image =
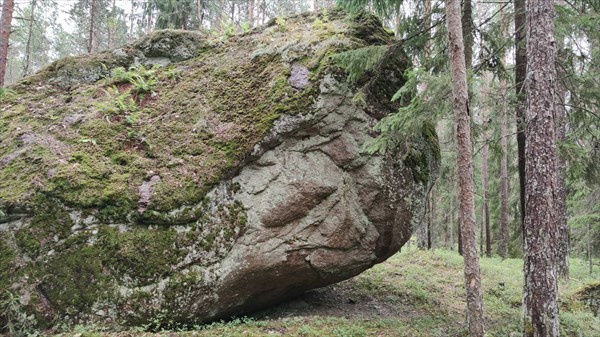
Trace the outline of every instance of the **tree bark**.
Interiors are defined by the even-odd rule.
[[[516,113],[517,136],[518,158],[519,185],[520,191],[519,193],[520,199],[521,232],[524,232],[524,222],[526,209],[525,206],[525,187],[526,183],[525,172],[525,140],[526,142],[525,127],[526,91],[525,83],[527,64],[527,54],[526,47],[527,43],[526,30],[526,0],[515,0],[514,3],[515,12],[514,16],[515,26],[515,67]]]
[[[556,168],[554,106],[555,78],[554,6],[552,0],[528,1],[527,8],[527,79],[526,83],[527,97],[526,124],[527,143],[525,152],[526,164],[526,174],[525,249],[524,269],[525,273],[524,300],[524,335],[528,337],[550,337],[559,336],[559,309],[557,305],[557,255],[558,233],[555,180]]]
[[[484,329],[483,306],[480,285],[480,276],[479,259],[477,254],[476,231],[474,200],[474,190],[472,156],[472,146],[470,130],[469,102],[468,95],[467,78],[463,39],[461,27],[460,0],[446,0],[446,7],[452,80],[452,86],[453,106],[455,122],[455,134],[457,150],[457,168],[459,183],[459,215],[461,226],[461,240],[463,244],[464,270],[467,304],[467,317],[470,337],[477,337],[484,336]]]
[[[465,61],[466,69],[472,69],[472,60],[473,38],[473,31],[474,23],[473,25],[472,4],[472,0],[462,0],[462,11],[463,9],[462,18],[462,31],[464,42],[464,49]]]
[[[0,87],[3,87],[5,83],[5,79],[7,62],[8,57],[9,41],[11,30],[12,25],[11,24],[13,15],[14,7],[14,0],[4,0],[2,7],[2,13],[0,19]]]

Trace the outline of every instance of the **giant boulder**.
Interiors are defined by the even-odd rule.
[[[426,124],[418,137],[389,145],[385,153],[368,154],[364,147],[377,136],[371,129],[379,119],[399,107],[389,99],[404,83],[403,73],[409,62],[376,17],[332,12],[327,17],[305,14],[278,21],[241,35],[213,38],[195,32],[163,31],[116,50],[61,60],[3,92],[0,108],[0,293],[0,322],[46,328],[58,323],[91,323],[118,326],[160,323],[197,323],[247,312],[353,276],[397,253],[423,218],[425,197],[435,175],[439,152],[435,131]],[[354,82],[347,81],[349,66],[338,67],[336,54],[372,48],[377,57]]]

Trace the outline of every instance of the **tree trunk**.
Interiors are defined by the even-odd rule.
[[[0,87],[3,87],[5,83],[5,79],[7,63],[8,55],[10,32],[11,34],[11,25],[14,8],[14,0],[4,0],[2,7],[2,13],[0,19]]]
[[[446,5],[446,11],[449,39],[449,45],[451,66],[453,106],[455,122],[455,132],[457,151],[457,170],[459,182],[459,215],[461,226],[461,240],[463,245],[464,271],[467,302],[467,317],[470,337],[476,337],[484,336],[484,329],[483,306],[480,287],[480,278],[479,259],[477,254],[476,229],[474,202],[474,191],[472,157],[472,147],[470,129],[470,120],[468,102],[468,92],[463,39],[461,27],[460,0],[447,0]]]
[[[129,27],[129,42],[131,42],[135,39],[134,32],[134,22],[135,4],[135,0],[131,0],[131,5],[130,3],[131,9],[129,21],[130,26]]]
[[[506,79],[502,78],[500,81],[500,91],[502,96],[501,121],[501,150],[502,154],[500,166],[500,240],[498,250],[499,255],[503,259],[507,258],[508,252],[508,204],[509,200],[508,177],[508,124],[506,111],[508,106],[507,87]]]
[[[449,213],[450,219],[449,225],[450,223],[449,234],[450,246],[450,250],[454,250],[454,197],[453,195],[450,199],[450,209]]]
[[[254,0],[250,0],[248,6],[248,19],[250,27],[253,27],[254,25],[254,8],[255,2]]]
[[[509,103],[508,101],[507,78],[506,74],[501,74],[500,79],[501,108],[500,109],[501,114],[500,127],[501,138],[500,141],[502,155],[500,163],[500,237],[498,249],[498,253],[503,260],[508,257],[508,242],[509,232],[508,228],[509,214],[509,191],[508,168],[508,119],[507,115]],[[500,23],[500,30],[503,37],[509,38],[507,26],[508,17],[506,9],[500,7],[501,14]],[[506,69],[506,55],[500,55],[501,69]]]
[[[526,27],[526,0],[514,0],[515,15],[514,19],[515,25],[515,68],[516,114],[517,136],[519,184],[520,192],[521,232],[524,232],[524,222],[526,209],[525,206],[525,187],[526,183],[525,172],[525,143],[526,139],[525,130],[526,91],[525,82],[526,77],[527,57],[526,44],[527,46]]]
[[[472,0],[463,0],[462,3],[463,8],[462,25],[462,31],[464,42],[464,52],[466,69],[472,69],[472,60],[473,38],[473,31],[474,23],[473,25],[472,6]]]
[[[589,269],[589,274],[592,275],[593,271],[593,261],[592,252],[593,254],[592,245],[592,236],[591,225],[588,221],[587,227],[588,241],[588,249]]]
[[[481,173],[483,193],[481,232],[481,254],[483,254],[484,229],[485,227],[485,252],[487,257],[491,257],[491,239],[490,222],[489,199],[489,169],[488,165],[489,149],[488,143],[489,139],[488,131],[487,130],[489,126],[488,121],[488,105],[487,101],[489,93],[490,77],[489,79],[490,74],[486,72],[483,79],[482,97],[483,105],[481,109],[482,117],[482,136],[483,145],[481,151]]]
[[[556,183],[557,195],[556,204],[558,227],[558,269],[559,277],[568,281],[569,275],[569,231],[567,212],[567,189],[565,179],[566,164],[564,158],[557,152],[556,161]],[[557,95],[555,109],[556,139],[557,145],[565,140],[566,135],[567,113],[565,106],[566,92],[566,88],[564,82],[566,76],[560,67],[556,67],[557,71],[556,91]],[[564,46],[563,41],[557,41],[557,57],[560,59],[565,59],[563,50]]]
[[[557,192],[554,185],[556,169],[554,108],[555,77],[554,24],[554,11],[553,0],[528,1],[527,8],[527,79],[526,83],[527,93],[526,127],[527,141],[525,157],[526,161],[526,179],[525,248],[524,270],[525,274],[524,299],[524,335],[528,337],[550,337],[559,336],[559,309],[557,305],[557,262],[558,229],[555,196]]]
[[[231,14],[230,20],[231,18],[231,24],[234,24],[235,22],[235,2],[232,2],[231,5],[231,12],[230,16]]]
[[[88,34],[88,47],[87,49],[88,53],[92,53],[94,50],[93,45],[94,47],[94,38],[93,40],[94,35],[95,23],[94,19],[95,13],[96,0],[91,0],[90,15],[90,24]]]
[[[29,76],[30,72],[30,65],[31,51],[31,47],[33,31],[33,27],[35,19],[35,11],[37,0],[31,0],[31,12],[29,20],[28,32],[25,53],[25,57],[23,71],[23,77]]]
[[[417,245],[418,249],[423,250],[427,248],[427,226],[428,228],[427,220],[425,220],[425,223],[423,223],[417,228],[416,233],[417,241]]]

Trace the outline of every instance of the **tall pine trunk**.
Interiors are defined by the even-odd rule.
[[[557,305],[557,257],[558,235],[557,213],[555,200],[556,190],[554,184],[556,169],[554,106],[555,79],[554,22],[554,11],[553,0],[538,0],[527,2],[527,79],[526,83],[527,93],[526,130],[527,140],[525,157],[526,161],[526,178],[525,247],[524,272],[525,276],[524,297],[524,335],[528,337],[550,337],[559,336],[559,309]]]
[[[525,84],[527,65],[527,52],[526,47],[527,43],[526,16],[526,0],[514,0],[515,44],[515,79],[516,101],[516,106],[515,110],[517,130],[518,164],[520,207],[521,215],[521,231],[524,232],[524,222],[526,210],[525,205],[525,188],[526,184],[525,171],[525,143],[526,139],[525,130],[526,90]]]
[[[5,79],[7,62],[9,45],[9,41],[11,30],[11,24],[13,15],[14,7],[14,0],[4,0],[2,7],[2,13],[0,19],[0,87],[3,87],[5,83]]]
[[[483,305],[481,296],[479,259],[477,253],[476,230],[474,199],[474,190],[472,156],[472,144],[471,140],[468,91],[463,39],[461,27],[461,9],[459,0],[446,0],[446,11],[449,39],[450,60],[451,64],[453,106],[455,122],[455,134],[457,150],[457,169],[459,184],[459,221],[461,225],[461,237],[464,260],[464,270],[467,304],[467,317],[470,337],[479,337],[484,335]]]

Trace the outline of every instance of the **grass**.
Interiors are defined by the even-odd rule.
[[[414,249],[406,249],[384,262],[354,278],[333,286],[344,297],[328,311],[315,307],[309,307],[283,315],[276,309],[271,310],[271,317],[241,318],[194,327],[187,331],[170,330],[155,333],[141,332],[149,327],[141,327],[125,332],[109,334],[87,327],[73,327],[72,332],[60,335],[85,337],[104,336],[124,337],[159,336],[325,336],[348,337],[375,336],[467,336],[465,325],[465,306],[463,283],[462,258],[454,251],[443,250],[421,251]],[[495,258],[481,258],[482,282],[487,323],[488,337],[510,336],[512,332],[520,336],[521,300],[523,281],[521,259],[503,259]],[[571,258],[571,276],[569,282],[560,282],[561,320],[561,336],[585,337],[600,336],[600,320],[582,305],[575,303],[574,294],[579,288],[600,278],[600,274],[589,275],[584,261]],[[361,306],[354,314],[346,309]],[[354,304],[349,304],[345,297],[351,297]]]

